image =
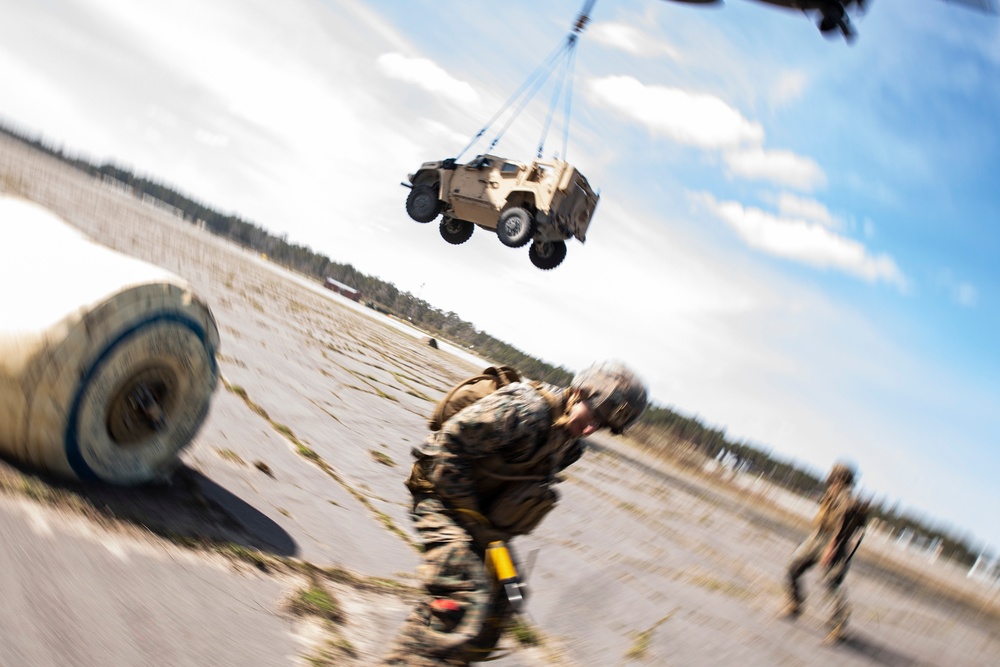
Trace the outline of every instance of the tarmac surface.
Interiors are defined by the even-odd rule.
[[[0,137],[0,190],[39,201],[103,244],[172,270],[190,281],[215,312],[222,340],[219,362],[224,382],[216,392],[209,418],[183,459],[184,466],[171,486],[113,489],[43,479],[13,464],[0,469],[0,566],[0,666],[31,665],[375,665],[407,612],[419,557],[408,517],[409,448],[424,436],[426,415],[451,384],[487,365],[441,341],[440,350],[423,343],[424,333],[372,311],[177,218],[171,211],[91,178],[12,140]],[[997,589],[972,583],[954,565],[901,552],[877,533],[866,539],[846,581],[854,608],[850,638],[835,647],[824,647],[824,609],[815,575],[806,579],[811,603],[797,623],[778,620],[785,566],[816,506],[769,489],[748,490],[733,482],[651,458],[624,439],[598,437],[560,486],[562,502],[535,534],[513,545],[529,575],[528,622],[543,640],[533,647],[505,639],[509,655],[493,663],[503,667],[647,665],[879,665],[888,667],[1000,665]],[[336,622],[294,612],[289,600],[319,580],[341,607]]]

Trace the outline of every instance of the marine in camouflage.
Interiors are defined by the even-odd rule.
[[[646,407],[648,395],[645,385],[632,370],[620,362],[610,361],[592,365],[578,373],[573,379],[570,389],[578,392],[587,399],[595,414],[604,421],[613,433],[618,434],[637,420]]]
[[[553,484],[564,453],[572,449],[554,426],[552,406],[540,390],[525,383],[513,383],[463,409],[412,451],[429,492],[415,491],[411,516],[422,543],[424,564],[419,573],[425,592],[406,621],[384,664],[411,667],[427,665],[464,665],[485,659],[493,651],[512,613],[502,590],[488,578],[484,562],[485,548],[493,539],[508,540],[512,535],[484,522],[494,501],[511,481],[490,476],[486,469],[510,467],[537,479],[539,484]],[[563,388],[546,388],[564,406],[568,395]],[[539,450],[545,454],[536,461]]]
[[[805,572],[818,564],[824,567],[821,582],[825,590],[825,601],[830,607],[828,622],[829,634],[826,640],[835,641],[843,638],[850,612],[846,588],[844,581],[854,549],[860,536],[857,532],[863,525],[864,514],[860,522],[853,520],[858,517],[859,508],[866,507],[852,492],[854,470],[844,464],[836,464],[828,477],[828,486],[820,502],[820,506],[813,522],[813,531],[793,554],[787,568],[787,588],[788,600],[784,615],[794,618],[800,615],[805,598],[800,581]]]
[[[513,613],[502,589],[488,574],[484,561],[487,544],[531,532],[559,498],[553,487],[558,481],[558,473],[582,455],[583,443],[569,432],[567,417],[575,404],[597,394],[532,382],[514,382],[462,409],[411,451],[416,462],[407,485],[413,495],[412,519],[421,539],[424,563],[419,570],[424,592],[406,620],[383,665],[414,667],[446,665],[462,666],[489,659]],[[600,415],[602,425],[622,430],[640,415],[647,399],[643,385],[640,404],[623,405],[622,382],[594,374],[591,389],[620,390]],[[633,374],[632,383],[642,385]]]
[[[463,666],[487,658],[495,647],[510,617],[510,609],[502,591],[489,580],[484,563],[483,551],[473,543],[472,537],[445,507],[440,499],[429,496],[415,499],[413,518],[424,547],[424,563],[418,570],[425,592],[408,617],[383,664],[395,666],[416,667],[447,665]]]

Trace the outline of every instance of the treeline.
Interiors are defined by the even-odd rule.
[[[285,236],[274,236],[265,229],[237,216],[221,213],[180,193],[168,186],[109,163],[98,166],[82,159],[65,155],[61,148],[55,148],[0,124],[0,132],[26,143],[95,177],[131,190],[135,196],[154,199],[172,207],[184,218],[255,252],[265,253],[270,261],[315,278],[321,282],[328,276],[360,291],[367,305],[380,311],[411,322],[424,330],[470,349],[495,363],[515,366],[526,376],[564,386],[569,384],[573,374],[567,369],[544,362],[476,328],[453,312],[445,312],[381,279],[362,273],[349,264],[340,263],[303,245],[290,243]],[[823,489],[824,475],[772,456],[763,446],[729,439],[723,430],[707,426],[699,418],[687,416],[667,407],[651,405],[632,433],[633,437],[655,454],[667,454],[681,442],[709,460],[725,454],[737,469],[804,496],[818,498]],[[874,503],[874,515],[897,534],[908,529],[930,541],[941,539],[943,555],[971,565],[976,557],[967,537],[960,537],[930,526],[915,516],[900,513],[897,505],[888,506],[885,501]]]

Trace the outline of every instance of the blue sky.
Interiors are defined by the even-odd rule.
[[[576,369],[602,358],[621,358],[644,372],[656,400],[821,471],[841,456],[857,461],[865,489],[999,547],[996,480],[1000,464],[1000,283],[996,266],[1000,229],[1000,19],[934,0],[880,0],[856,22],[860,37],[853,46],[821,36],[806,16],[749,1],[733,0],[722,8],[702,8],[654,0],[599,0],[579,45],[568,156],[603,195],[586,245],[571,242],[565,264],[545,274],[482,230],[458,248],[405,216],[401,181],[423,161],[454,156],[564,37],[582,2],[513,0],[500,4],[475,0],[341,1],[48,0],[34,3],[0,0],[0,118],[94,160],[114,161],[388,281],[547,361]],[[533,156],[550,91],[545,88],[494,151],[515,159]],[[546,151],[562,151],[562,128],[555,126]]]

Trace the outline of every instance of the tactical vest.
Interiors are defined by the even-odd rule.
[[[819,510],[814,520],[814,529],[825,535],[832,535],[838,532],[852,503],[852,496],[848,487],[844,486],[833,486],[828,489],[821,500]]]
[[[481,374],[466,379],[455,386],[449,392],[436,406],[428,421],[428,428],[433,431],[439,431],[447,420],[466,407],[507,385],[521,381],[521,377],[517,370],[509,366],[501,366],[497,367],[489,366]]]
[[[574,439],[564,428],[553,429],[552,425],[565,414],[566,398],[554,395],[541,383],[527,382],[546,399],[550,409],[550,417],[547,432],[531,456],[523,461],[510,462],[498,455],[475,459],[471,463],[471,476],[483,513],[493,527],[515,534],[525,534],[534,528],[558,500],[558,494],[550,486],[559,470],[565,448]],[[416,460],[406,485],[413,494],[436,493],[432,480],[434,458]]]

